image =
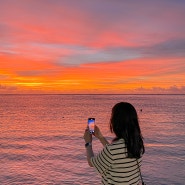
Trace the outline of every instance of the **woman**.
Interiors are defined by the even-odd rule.
[[[141,133],[140,126],[139,126],[137,113],[134,107],[129,103],[125,102],[121,102],[117,104],[112,108],[112,113],[110,121],[110,130],[116,135],[111,144],[104,138],[99,128],[95,126],[94,136],[98,138],[104,147],[102,151],[95,157],[92,148],[92,135],[86,128],[84,135],[85,145],[86,149],[87,159],[89,166],[94,167],[98,171],[102,178],[102,184],[107,185],[111,184],[112,185],[138,185],[140,180],[140,176],[139,167],[141,162],[141,158],[145,151],[143,140]]]

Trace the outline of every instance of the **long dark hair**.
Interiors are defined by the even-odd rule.
[[[114,140],[114,141],[122,138],[124,139],[127,149],[129,159],[130,158],[140,158],[145,151],[145,149],[143,141],[143,137],[142,137],[138,119],[138,116],[136,111],[134,107],[130,103],[124,102],[119,102],[121,103],[117,103],[112,109],[112,113],[110,121],[110,130],[115,133],[116,137]]]

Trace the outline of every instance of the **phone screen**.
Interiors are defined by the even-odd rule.
[[[88,118],[88,126],[90,133],[94,133],[95,119],[96,118]]]

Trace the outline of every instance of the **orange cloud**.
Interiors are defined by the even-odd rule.
[[[1,91],[4,92],[13,90],[13,92],[34,92],[73,93],[105,93],[109,92],[116,93],[135,92],[135,89],[143,90],[144,89],[151,89],[151,93],[154,88],[171,89],[174,85],[178,88],[185,86],[185,77],[183,69],[185,68],[185,63],[181,58],[173,59],[155,59],[148,58],[138,59],[134,59],[121,62],[102,62],[87,64],[83,64],[71,67],[67,66],[65,67],[56,63],[51,61],[33,60],[11,55],[9,56],[0,56],[1,64],[0,75],[1,83]]]

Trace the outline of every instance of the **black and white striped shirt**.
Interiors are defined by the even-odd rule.
[[[96,156],[91,158],[91,162],[92,164],[101,175],[102,177],[102,184],[105,185],[138,185],[140,177],[137,162],[135,158],[128,158],[127,155],[127,151],[124,140],[122,139],[121,139],[111,144],[105,146],[103,150]],[[141,163],[141,159],[139,159],[138,162]]]

